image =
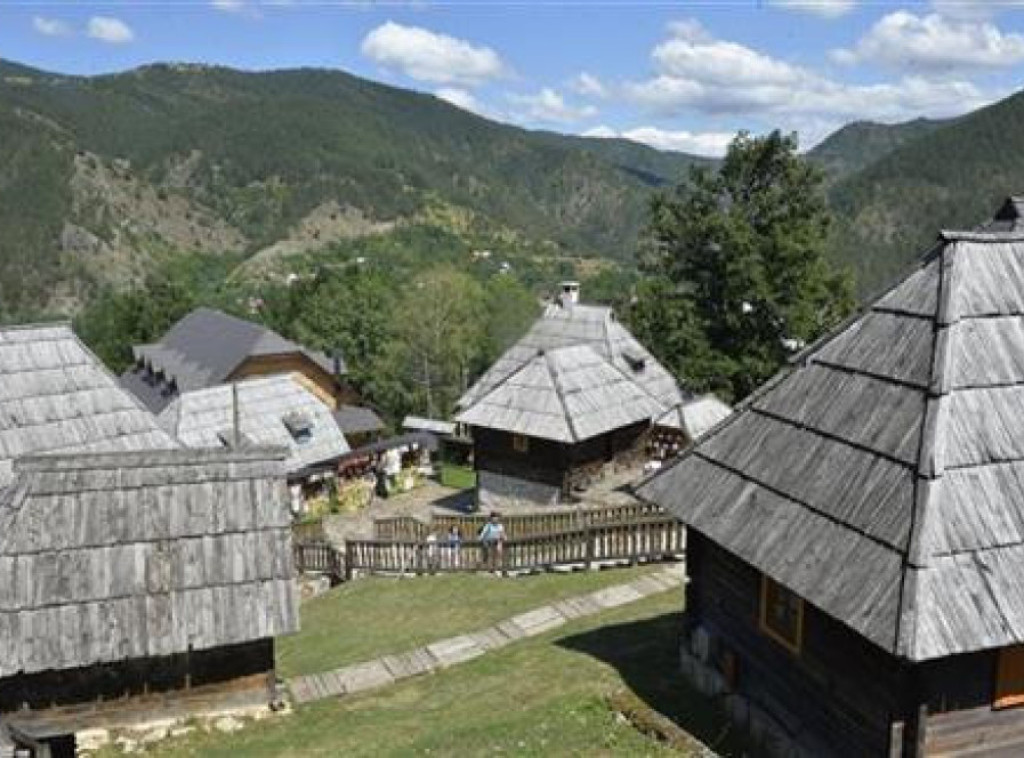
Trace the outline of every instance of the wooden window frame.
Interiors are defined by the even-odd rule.
[[[1009,691],[1004,689],[1007,683],[1003,679],[1010,674],[1006,669],[1010,663],[1003,657],[1011,655],[1022,657],[1017,662],[1018,666],[1024,669],[1024,645],[1016,645],[998,649],[995,670],[992,704],[994,710],[1000,710],[1024,706],[1024,681],[1019,677],[1015,677],[1020,684],[1013,690]]]
[[[515,452],[525,454],[529,452],[529,439],[526,435],[518,434],[512,434],[512,447]]]
[[[761,632],[775,641],[794,655],[799,655],[802,649],[804,630],[804,600],[790,590],[762,573],[761,580],[759,611],[759,628]],[[768,622],[768,600],[769,582],[795,598],[797,602],[796,609],[796,637],[793,641],[772,628]]]

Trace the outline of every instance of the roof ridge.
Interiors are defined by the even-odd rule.
[[[551,361],[551,355],[547,352],[542,352],[537,356],[543,359],[555,389],[555,394],[558,399],[563,412],[563,416],[570,433],[573,442],[580,442],[580,436],[565,401],[564,390],[560,382],[556,371]],[[568,347],[586,347],[600,359],[605,360],[588,346],[575,346],[565,346]]]
[[[946,240],[939,252],[939,268],[928,383],[925,392],[925,407],[920,421],[917,460],[914,471],[912,504],[907,545],[903,556],[895,628],[894,650],[899,655],[910,656],[917,634],[919,616],[916,612],[920,578],[917,570],[922,564],[923,537],[932,511],[932,497],[936,480],[942,475],[944,452],[942,431],[945,427],[946,405],[943,401],[948,391],[951,324],[955,318],[956,288],[959,283],[958,256],[953,240]]]

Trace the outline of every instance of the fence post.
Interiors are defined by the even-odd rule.
[[[596,570],[597,566],[594,560],[596,547],[595,542],[595,535],[594,530],[588,519],[583,531],[585,542],[586,564],[588,570]]]
[[[344,580],[349,583],[352,579],[352,547],[350,541],[346,540],[344,554],[344,565],[343,569],[344,575]]]

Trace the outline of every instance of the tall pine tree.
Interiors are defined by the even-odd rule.
[[[742,398],[777,371],[796,347],[811,341],[850,312],[854,304],[851,276],[831,268],[824,253],[831,218],[823,196],[821,171],[798,155],[796,138],[775,132],[761,138],[738,134],[717,173],[703,167],[692,169],[688,181],[654,199],[640,258],[641,269],[647,279],[639,288],[630,319],[637,334],[692,389],[717,392],[733,400]]]

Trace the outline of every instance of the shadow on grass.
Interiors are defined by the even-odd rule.
[[[712,699],[702,695],[690,686],[681,674],[678,653],[679,636],[682,625],[682,612],[606,626],[559,640],[558,646],[588,655],[615,668],[631,691],[650,707],[671,719],[689,733],[719,754],[727,756],[738,756],[746,753],[746,747],[730,726],[726,714]]]

